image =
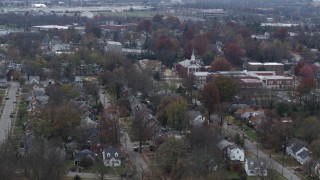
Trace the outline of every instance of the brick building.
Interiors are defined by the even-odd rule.
[[[257,71],[259,70],[270,71],[283,72],[284,70],[284,64],[280,63],[272,62],[265,63],[255,62],[248,62],[245,64],[245,68],[249,71]]]

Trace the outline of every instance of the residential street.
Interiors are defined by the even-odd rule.
[[[134,144],[131,142],[130,137],[127,131],[122,128],[121,130],[121,134],[123,135],[121,138],[121,142],[124,146],[127,151],[127,155],[129,156],[131,163],[132,163],[136,166],[139,173],[145,173],[149,171],[148,166],[144,160],[143,161],[142,154],[133,150]]]
[[[131,163],[133,163],[136,167],[138,172],[142,174],[148,171],[148,166],[144,160],[143,161],[142,155],[138,152],[136,152],[133,150],[134,144],[131,142],[130,137],[127,131],[123,126],[123,122],[119,122],[122,124],[120,135],[121,133],[121,143],[125,148],[129,157]],[[100,100],[103,105],[105,108],[105,109],[111,105],[110,98],[109,100],[109,96],[106,91],[103,95],[101,90],[100,92]]]
[[[16,97],[15,96],[17,91],[19,87],[19,84],[16,82],[10,82],[9,85],[8,90],[8,94],[3,98],[9,97],[9,99],[7,100],[3,100],[5,101],[3,110],[0,122],[0,143],[1,145],[8,136],[8,134],[10,131],[12,121],[10,117],[11,112],[13,111],[14,107],[16,104],[13,103]]]
[[[268,162],[271,168],[275,169],[279,174],[283,174],[284,177],[289,180],[300,180],[300,178],[288,169],[279,163],[261,150],[260,151],[258,147],[257,149],[257,144],[256,142],[252,142],[251,140],[246,138],[245,141],[245,148],[253,153],[254,155],[268,159],[269,159],[269,162]],[[223,128],[233,135],[237,133],[242,134],[238,128],[234,127],[233,128],[227,125],[227,122],[224,122],[224,124]]]

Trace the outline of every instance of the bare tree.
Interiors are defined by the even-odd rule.
[[[24,163],[25,174],[29,180],[62,180],[66,170],[65,153],[62,149],[57,146],[58,144],[62,146],[62,144],[58,143],[54,143],[43,140],[36,140],[33,143],[32,149],[27,152],[29,153],[25,154]]]
[[[110,105],[102,115],[102,120],[101,118],[100,124],[102,128],[102,133],[106,140],[109,140],[109,143],[116,146],[119,145],[120,139],[120,129],[119,114],[115,105]]]
[[[0,148],[0,169],[1,167],[0,175],[0,179],[8,180],[13,179],[14,179],[15,166],[16,160],[14,152],[10,143],[4,143]]]
[[[134,120],[132,125],[132,129],[134,133],[134,135],[137,141],[139,141],[139,152],[142,153],[142,143],[148,139],[148,133],[146,127],[146,119],[148,115],[148,113],[146,109],[142,108],[138,108],[133,111],[135,111],[134,116]]]
[[[98,104],[99,96],[99,85],[97,81],[85,81],[84,86],[85,87],[87,92],[92,96],[95,102],[95,106],[96,105]]]
[[[110,167],[108,167],[104,166],[103,162],[99,161],[98,161],[95,163],[94,170],[95,168],[95,172],[99,180],[103,180],[105,179],[105,175],[109,172],[111,171]]]

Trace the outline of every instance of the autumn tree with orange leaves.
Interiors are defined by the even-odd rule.
[[[175,61],[176,56],[180,46],[179,47],[179,42],[175,39],[170,39],[170,38],[166,36],[162,36],[158,38],[156,48],[156,52],[157,56],[162,63],[167,66],[172,66],[172,65]]]
[[[218,71],[230,71],[232,67],[231,63],[226,59],[222,57],[219,57],[213,61],[211,65],[211,71],[215,72]]]
[[[223,49],[224,54],[227,60],[229,60],[230,63],[235,66],[238,67],[242,66],[243,61],[242,58],[244,57],[244,53],[242,49],[236,44],[232,43],[228,43],[230,44],[226,44]]]

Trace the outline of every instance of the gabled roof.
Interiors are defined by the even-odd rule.
[[[88,135],[86,139],[86,142],[89,142],[91,144],[101,143],[102,141],[102,139],[97,129],[98,128],[92,127],[94,128],[89,128],[88,131]]]
[[[255,157],[249,157],[251,158],[247,158],[246,162],[247,164],[248,170],[257,170],[255,169],[265,170],[267,167],[266,160],[265,158]]]
[[[75,152],[74,155],[74,161],[80,161],[82,158],[87,157],[94,158],[94,152],[91,151],[87,149],[84,150]]]
[[[227,150],[228,148],[231,152],[232,151],[237,149],[244,150],[241,148],[236,145],[232,144],[232,145],[227,146]]]
[[[217,147],[221,150],[222,150],[227,147],[234,144],[232,144],[232,143],[224,139],[222,139],[217,145]]]
[[[303,151],[296,155],[298,156],[302,159],[304,159],[308,157],[309,157],[309,152],[308,151],[304,149]]]
[[[31,97],[33,97],[44,96],[45,94],[45,92],[40,90],[33,90],[29,91],[29,92],[25,94],[25,98],[27,99]]]
[[[291,149],[293,153],[294,154],[295,154],[300,150],[305,147],[303,146],[305,145],[299,144],[294,144]]]
[[[40,80],[40,77],[38,76],[29,76],[28,79],[29,77],[28,84],[33,84],[34,83],[38,84]]]
[[[116,159],[120,159],[122,156],[121,152],[118,148],[108,147],[109,148],[104,148],[103,152],[104,156],[103,156],[105,160],[110,160],[112,158]]]
[[[262,111],[255,111],[251,112],[246,112],[241,115],[241,118],[248,119],[246,118],[252,117],[264,115],[264,112]]]
[[[202,115],[200,111],[188,111],[187,113],[187,117],[191,119],[192,120],[193,120],[199,116],[203,116]]]

